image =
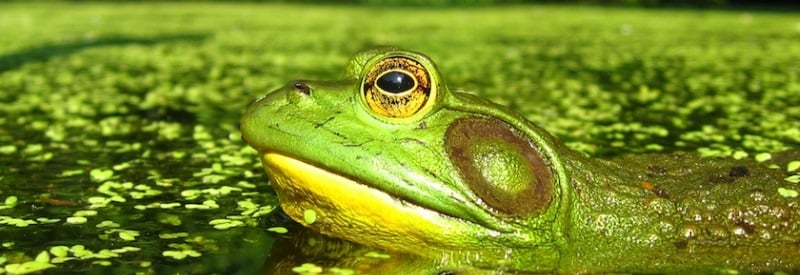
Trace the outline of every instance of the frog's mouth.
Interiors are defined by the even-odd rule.
[[[487,229],[408,202],[392,196],[382,191],[288,156],[276,153],[268,152],[262,154],[262,161],[275,189],[284,211],[297,222],[326,234],[368,245],[415,253],[430,253],[430,247],[449,248],[480,247],[480,241],[469,237]]]

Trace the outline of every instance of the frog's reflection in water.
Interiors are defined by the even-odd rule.
[[[447,265],[443,264],[441,259],[429,259],[402,253],[382,251],[351,242],[326,236],[303,227],[287,219],[286,223],[289,232],[275,235],[275,242],[270,249],[268,258],[263,267],[262,274],[373,274],[497,274],[496,270],[481,270],[468,266],[451,264]]]

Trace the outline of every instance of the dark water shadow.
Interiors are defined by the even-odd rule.
[[[50,43],[25,49],[0,56],[0,73],[17,68],[29,62],[45,61],[54,57],[64,56],[89,48],[108,46],[129,45],[151,45],[164,43],[185,42],[199,42],[204,40],[209,36],[206,34],[173,34],[150,37],[129,37],[118,35],[114,35],[65,43]]]

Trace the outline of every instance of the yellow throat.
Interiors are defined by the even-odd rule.
[[[431,254],[433,247],[445,249],[450,246],[464,246],[463,239],[448,232],[464,232],[465,223],[439,213],[401,200],[379,190],[327,171],[293,158],[275,153],[263,153],[262,160],[280,201],[282,209],[294,220],[321,233],[345,239],[370,246],[386,247],[391,249],[419,254]],[[316,213],[316,219],[309,224],[303,215],[308,209]]]

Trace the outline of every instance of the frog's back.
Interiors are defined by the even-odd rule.
[[[785,159],[800,159],[800,151],[795,150],[777,154],[774,168],[770,168],[766,163],[759,163],[752,159],[735,160],[730,158],[705,158],[692,154],[680,154],[666,155],[647,161],[636,161],[628,163],[638,163],[644,178],[640,185],[658,197],[667,200],[676,206],[677,215],[680,219],[677,232],[680,239],[676,240],[676,245],[688,248],[695,246],[723,246],[728,247],[751,246],[771,246],[783,244],[793,244],[796,248],[800,241],[800,199],[785,192],[795,187],[794,184],[785,180],[790,174],[786,169]]]
[[[610,253],[602,256],[611,260],[619,257],[617,264],[628,262],[631,267],[648,267],[644,270],[658,270],[657,266],[677,268],[726,268],[756,272],[767,271],[800,271],[800,198],[792,190],[800,189],[798,184],[785,180],[800,171],[787,172],[787,163],[800,159],[800,149],[774,154],[771,160],[761,163],[751,159],[736,160],[729,158],[704,158],[694,154],[637,155],[622,157],[606,163],[609,170],[623,171],[627,174],[614,181],[574,183],[578,200],[582,200],[583,208],[576,211],[579,220],[593,225],[580,229],[596,232],[594,242],[612,241],[619,244],[619,253]],[[637,261],[624,261],[624,254],[638,254]]]

